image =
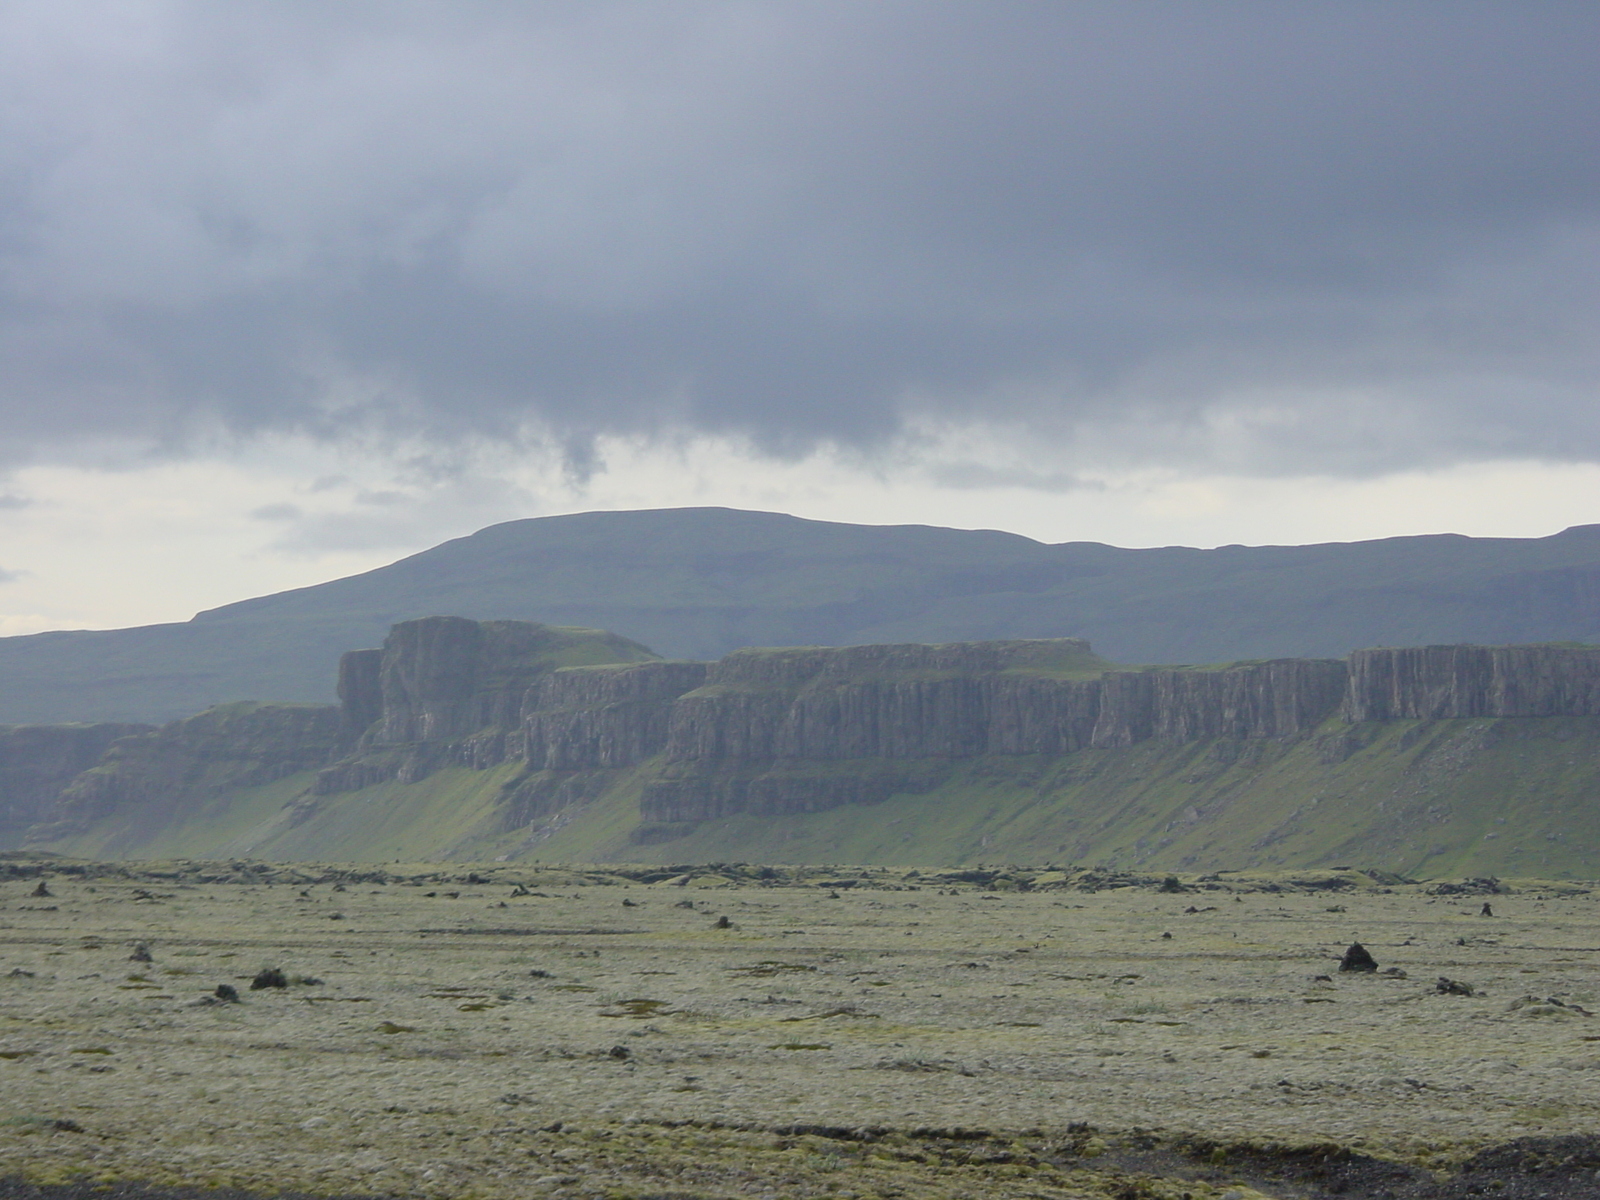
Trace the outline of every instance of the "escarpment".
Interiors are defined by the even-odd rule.
[[[97,764],[79,774],[60,791],[29,835],[31,842],[89,829],[95,822],[111,814],[155,810],[166,817],[220,795],[267,784],[324,765],[338,748],[340,714],[331,706],[241,703],[215,707],[195,716],[113,740]]]
[[[1600,646],[1525,645],[1521,646],[1440,646],[1362,650],[1351,655],[1345,717],[1353,722],[1404,719],[1587,716],[1600,714]]]
[[[311,829],[349,793],[363,793],[362,804],[472,792],[471,772],[496,771],[472,820],[486,837],[524,837],[510,852],[525,852],[603,797],[614,797],[613,828],[631,828],[634,846],[668,842],[699,826],[740,816],[781,818],[938,792],[965,770],[1019,777],[1093,779],[1115,762],[1178,762],[1161,747],[1197,747],[1170,784],[1186,797],[1170,824],[1186,828],[1225,810],[1227,799],[1200,795],[1217,770],[1269,760],[1303,739],[1319,770],[1334,772],[1382,738],[1383,723],[1600,718],[1600,647],[1557,645],[1373,649],[1342,660],[1285,659],[1207,667],[1115,667],[1078,639],[740,650],[714,663],[662,661],[640,644],[596,630],[438,616],[395,625],[381,648],[351,651],[338,664],[339,707],[229,704],[160,729],[0,730],[0,818],[11,821],[11,841],[42,845],[92,828],[112,814],[178,822],[229,795],[268,795],[284,809],[279,826]],[[1484,748],[1521,735],[1465,728],[1397,732],[1386,744],[1395,756],[1454,746],[1412,776],[1432,779]]]
[[[0,728],[0,847],[12,844],[30,826],[45,818],[61,791],[81,773],[96,765],[116,739],[150,731],[154,727],[134,724],[104,723]]]
[[[705,686],[674,704],[665,754],[667,777],[647,785],[643,809],[646,820],[664,823],[703,820],[739,812],[812,811],[841,803],[866,802],[917,786],[918,773],[885,769],[882,764],[911,760],[953,761],[988,755],[1065,755],[1090,747],[1126,747],[1145,740],[1186,741],[1290,737],[1306,732],[1336,712],[1345,693],[1346,667],[1339,661],[1287,660],[1214,669],[1108,670],[1080,639],[1039,640],[943,646],[886,646],[828,650],[738,652],[711,666]],[[807,775],[796,767],[807,762],[881,765]]]

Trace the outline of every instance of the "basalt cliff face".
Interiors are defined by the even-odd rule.
[[[83,772],[97,765],[110,747],[117,739],[150,731],[153,727],[133,724],[106,723],[85,725],[25,726],[0,729],[0,848],[15,843],[29,827],[45,819],[64,788]]]
[[[216,707],[196,716],[114,740],[98,763],[78,774],[61,789],[30,834],[37,841],[83,833],[112,813],[141,812],[167,821],[206,799],[230,792],[261,786],[325,763],[338,748],[338,712],[331,706],[273,706],[244,703]]]
[[[1344,697],[1346,669],[1339,661],[1287,660],[1212,670],[1168,669],[1113,671],[1094,658],[1087,643],[1072,638],[942,646],[882,646],[828,650],[736,652],[710,668],[705,685],[673,705],[665,754],[665,778],[647,785],[642,814],[654,822],[700,821],[739,812],[815,811],[844,803],[870,802],[933,777],[928,772],[898,768],[893,764],[948,761],[991,755],[1065,755],[1088,748],[1123,747],[1151,739],[1180,742],[1219,738],[1282,738],[1304,733],[1334,714]],[[806,773],[804,763],[860,763],[855,772]]]
[[[512,855],[534,852],[602,801],[614,807],[612,853],[669,845],[732,818],[792,819],[836,809],[944,793],[975,769],[1093,790],[1126,771],[1171,771],[1173,794],[1193,792],[1171,825],[1202,823],[1227,807],[1201,794],[1219,771],[1254,770],[1292,753],[1335,773],[1379,742],[1407,758],[1412,779],[1431,778],[1413,746],[1430,741],[1415,729],[1388,743],[1382,729],[1404,723],[1567,721],[1568,737],[1600,736],[1600,646],[1438,647],[1366,650],[1347,661],[1288,659],[1210,667],[1115,668],[1077,639],[738,651],[714,663],[660,661],[636,643],[603,632],[430,617],[396,625],[381,649],[347,652],[338,666],[339,707],[233,705],[153,730],[28,736],[52,753],[0,761],[0,780],[25,779],[5,801],[31,824],[30,844],[61,844],[119,814],[172,822],[231,791],[293,784],[266,845],[282,845],[283,830],[320,830],[358,793],[370,823],[386,805],[444,796],[447,786],[477,797],[470,821],[482,844]],[[1478,731],[1440,764],[1505,743],[1510,734]],[[1094,842],[1062,841],[1086,853]]]
[[[1350,657],[1348,695],[1344,713],[1349,721],[1494,717],[1600,716],[1600,646],[1527,645],[1523,646],[1442,646],[1358,651]]]

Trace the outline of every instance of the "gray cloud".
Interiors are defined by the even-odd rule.
[[[296,429],[330,440],[386,432],[443,439],[548,435],[578,481],[598,468],[593,438],[604,433],[734,433],[777,455],[830,441],[873,450],[920,422],[988,422],[1060,454],[1034,485],[1059,487],[1083,461],[1212,464],[1245,471],[1362,473],[1501,456],[1600,459],[1595,326],[1600,259],[1600,80],[1591,66],[1600,13],[1591,3],[949,3],[612,3],[474,4],[145,3],[116,9],[60,0],[9,5],[0,16],[0,68],[13,98],[0,115],[0,454],[47,456],[94,436],[184,448],[205,432]]]

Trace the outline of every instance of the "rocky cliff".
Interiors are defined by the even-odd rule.
[[[603,631],[551,627],[528,622],[502,621],[477,622],[453,617],[433,617],[394,625],[380,652],[357,651],[340,666],[340,695],[347,726],[362,726],[367,744],[386,745],[440,741],[474,734],[487,729],[510,730],[519,726],[529,691],[545,675],[561,666],[647,661],[657,657],[645,647]]]
[[[217,796],[265,784],[326,764],[339,747],[339,711],[331,706],[267,705],[245,702],[213,708],[199,715],[112,741],[97,764],[77,775],[55,798],[29,836],[29,841],[43,841],[84,831],[109,814],[148,810],[152,819],[165,818]]]
[[[28,827],[45,819],[61,792],[77,775],[97,765],[111,745],[120,738],[147,732],[153,727],[133,724],[108,723],[85,725],[31,726],[0,728],[0,847],[14,845]]]
[[[1583,716],[1600,715],[1600,646],[1529,645],[1525,646],[1441,646],[1360,650],[1350,656],[1348,693],[1343,711],[1349,721],[1379,721],[1410,718],[1525,717]]]
[[[1115,668],[1077,639],[738,651],[715,663],[662,662],[640,645],[597,631],[440,617],[397,624],[381,649],[348,652],[338,666],[339,707],[230,705],[154,730],[15,730],[0,734],[0,779],[7,811],[34,823],[30,842],[43,845],[92,827],[109,813],[139,812],[176,821],[203,801],[315,771],[289,800],[291,828],[349,794],[395,796],[394,788],[472,788],[467,778],[491,771],[495,790],[471,818],[494,836],[525,832],[524,851],[601,797],[626,795],[637,844],[670,842],[698,824],[744,816],[779,818],[939,792],[976,762],[1009,773],[1099,772],[1117,757],[1192,745],[1217,764],[1246,764],[1272,758],[1271,745],[1301,744],[1329,770],[1359,757],[1385,723],[1475,720],[1593,720],[1600,717],[1600,647],[1551,645],[1368,650],[1343,661],[1290,659],[1206,667]],[[1396,761],[1412,743],[1394,742]]]
[[[433,617],[395,624],[381,649],[351,651],[341,657],[338,676],[341,728],[352,752],[325,768],[314,787],[317,794],[336,794],[393,779],[414,783],[450,765],[484,769],[522,757],[576,766],[588,741],[598,744],[586,753],[597,762],[627,755],[627,745],[653,743],[649,731],[628,729],[628,714],[643,715],[660,675],[628,676],[611,691],[593,684],[551,688],[551,676],[568,668],[603,670],[590,664],[645,664],[656,657],[644,646],[602,631],[505,621],[478,622],[452,617]],[[548,722],[527,726],[531,714],[547,710]]]
[[[710,667],[704,687],[684,696],[672,706],[663,778],[648,785],[642,810],[647,820],[668,823],[709,819],[737,812],[813,811],[843,803],[870,802],[916,786],[926,772],[886,769],[880,764],[917,760],[961,760],[987,755],[1063,755],[1092,747],[1126,747],[1151,738],[1170,742],[1288,737],[1306,733],[1336,712],[1345,694],[1346,667],[1339,661],[1287,660],[1214,669],[1108,670],[1079,639],[1051,639],[943,646],[884,646],[821,650],[737,652]],[[804,772],[806,762],[858,764],[850,771]]]

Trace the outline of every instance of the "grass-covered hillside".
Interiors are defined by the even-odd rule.
[[[436,614],[606,628],[673,658],[713,659],[739,647],[1082,637],[1113,662],[1199,663],[1288,656],[1337,657],[1363,646],[1464,642],[1497,643],[1600,639],[1593,597],[1600,586],[1600,526],[1583,526],[1543,539],[1478,539],[1446,535],[1315,546],[1125,549],[1081,541],[1050,545],[1003,532],[839,524],[722,508],[574,514],[504,523],[361,575],[214,609],[184,623],[114,631],[56,632],[0,640],[0,724],[173,719],[234,699],[327,703],[334,697],[330,665],[345,650],[375,646],[397,621]]]
[[[517,829],[506,831],[503,791],[519,772],[514,763],[483,772],[453,767],[412,785],[392,781],[358,791],[300,800],[311,776],[294,776],[207,801],[203,808],[152,821],[148,810],[107,814],[83,832],[38,847],[79,857],[252,857],[277,859],[682,862],[721,861],[938,865],[1015,862],[1100,864],[1160,871],[1355,865],[1413,876],[1507,875],[1589,879],[1600,875],[1600,719],[1406,721],[1347,725],[1338,719],[1300,740],[1157,742],[1055,757],[1003,756],[911,764],[904,789],[881,803],[782,815],[742,815],[666,827],[641,821],[640,802],[646,784],[671,768],[656,759],[630,770],[592,773],[588,792]],[[813,772],[870,770],[872,765],[844,762],[795,768]]]

